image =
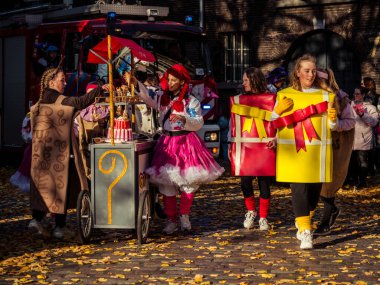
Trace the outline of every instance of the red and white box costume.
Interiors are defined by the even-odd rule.
[[[276,94],[269,94],[249,95],[241,95],[235,96],[230,98],[231,110],[231,174],[237,176],[275,176],[276,166],[276,154],[274,150],[268,148],[266,144],[270,141],[275,139],[276,131],[273,127],[270,121],[271,114],[275,104],[276,98]]]

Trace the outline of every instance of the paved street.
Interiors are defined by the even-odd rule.
[[[30,217],[28,206],[28,195],[23,193],[9,185],[8,179],[15,169],[10,167],[2,167],[0,171],[0,284],[266,284],[380,284],[380,206],[380,191],[378,177],[370,179],[374,186],[358,191],[348,190],[339,192],[338,204],[342,212],[331,235],[315,239],[315,249],[310,251],[300,251],[294,225],[289,188],[285,186],[272,186],[272,201],[270,217],[271,230],[263,233],[257,229],[245,231],[242,227],[245,211],[244,204],[237,178],[225,176],[211,184],[203,186],[195,199],[191,218],[193,226],[192,234],[177,233],[171,236],[160,234],[164,221],[155,218],[147,244],[141,246],[137,246],[133,231],[112,230],[95,230],[91,244],[85,245],[78,245],[74,236],[63,241],[53,240],[32,235],[27,228]],[[69,229],[75,230],[75,213],[70,213]],[[321,211],[317,211],[314,220],[317,221]]]

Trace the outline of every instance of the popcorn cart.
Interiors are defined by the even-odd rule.
[[[93,229],[136,229],[138,244],[145,243],[147,238],[150,224],[153,215],[155,191],[149,184],[147,177],[144,172],[149,165],[155,142],[152,138],[139,135],[135,123],[135,115],[136,105],[141,104],[134,94],[134,86],[128,82],[129,88],[125,85],[117,89],[115,94],[113,88],[111,55],[108,56],[110,94],[108,98],[97,98],[97,105],[108,105],[110,109],[109,126],[106,137],[94,139],[89,146],[90,151],[91,185],[91,191],[81,191],[77,200],[77,220],[80,242],[85,243],[90,240]],[[131,43],[126,40],[108,36],[109,47],[112,39],[119,48]],[[134,49],[130,48],[132,71],[134,67],[133,53]],[[114,106],[120,111],[117,118],[114,117]],[[153,55],[142,60],[152,61]],[[148,51],[145,51],[146,55],[150,56]],[[99,55],[100,50],[94,54]],[[138,57],[143,57],[140,52]],[[96,57],[91,60],[96,61]],[[99,44],[104,44],[104,41]]]
[[[154,146],[154,140],[141,141],[137,139],[129,142],[120,144],[102,143],[91,145],[91,193],[88,191],[81,191],[78,198],[77,207],[77,216],[79,236],[82,243],[88,242],[93,228],[136,229],[138,244],[146,242],[150,223],[153,213],[153,206],[154,192],[149,185],[146,175],[144,174],[144,170],[148,167],[150,156]]]

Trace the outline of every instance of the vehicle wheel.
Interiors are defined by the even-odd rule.
[[[149,230],[150,223],[152,211],[151,212],[152,206],[152,201],[150,193],[150,191],[146,190],[140,194],[139,198],[139,202],[137,220],[137,238],[138,244],[141,244],[146,243],[147,238]]]
[[[93,219],[91,207],[91,203],[89,191],[85,190],[82,190],[79,194],[77,201],[77,207],[76,211],[77,215],[77,224],[79,235],[80,242],[83,244],[89,242],[90,240],[93,227]]]

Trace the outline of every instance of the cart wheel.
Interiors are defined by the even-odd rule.
[[[89,242],[93,226],[93,218],[91,208],[91,204],[90,195],[88,191],[86,190],[82,190],[79,194],[77,201],[77,207],[76,211],[77,215],[77,224],[79,235],[80,242],[83,244]]]
[[[137,221],[137,238],[138,244],[146,243],[147,238],[150,224],[152,209],[152,201],[150,193],[147,189],[140,194]]]

